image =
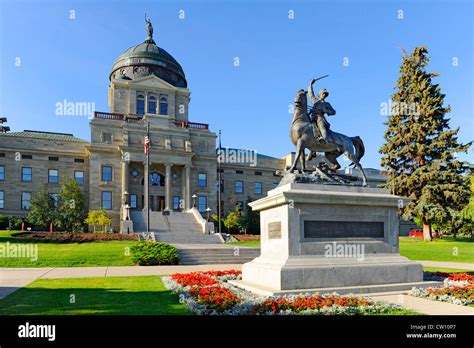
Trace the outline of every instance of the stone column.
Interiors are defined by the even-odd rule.
[[[185,165],[185,174],[186,172],[185,179],[186,192],[185,195],[185,205],[186,209],[190,209],[192,207],[191,188],[191,166],[192,165],[189,164]]]
[[[149,204],[149,169],[147,164],[145,160],[144,165],[144,189],[143,193],[144,197],[143,201],[143,205],[142,209],[146,212],[148,208]]]
[[[181,195],[180,208],[184,209],[183,210],[187,209],[186,204],[186,170],[184,166],[182,167],[181,178]]]
[[[125,206],[128,202],[127,201],[127,197],[125,193],[126,192],[128,192],[128,182],[129,168],[129,164],[126,160],[122,160],[122,164],[121,169],[122,173],[121,180],[121,186],[122,200],[121,198],[122,206],[122,214],[121,218],[122,220],[126,220],[126,211]]]
[[[171,174],[172,164],[168,163],[165,163],[165,176],[166,174],[165,181],[165,210],[170,211],[172,210],[172,179]]]

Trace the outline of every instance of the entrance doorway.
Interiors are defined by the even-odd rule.
[[[165,208],[165,198],[164,196],[154,195],[150,195],[150,203],[149,203],[151,212],[152,211],[163,211]]]

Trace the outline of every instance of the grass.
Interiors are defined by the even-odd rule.
[[[98,241],[82,243],[62,243],[47,241],[32,241],[14,237],[19,231],[0,231],[0,245],[6,247],[6,242],[32,246],[37,246],[37,254],[38,258],[35,262],[31,257],[0,257],[0,267],[65,267],[88,266],[126,266],[133,265],[130,255],[130,247],[137,243],[136,241]]]
[[[114,277],[51,279],[40,279],[17,291],[0,301],[0,315],[86,315],[90,314],[99,315],[176,315],[191,314],[184,304],[180,304],[177,296],[165,288],[159,276],[137,276],[135,277]]]
[[[454,239],[450,237],[446,237],[442,239],[436,239],[430,242],[426,240],[426,242],[419,238],[407,237],[400,237],[400,254],[412,260],[443,261],[449,262],[474,263],[474,240],[469,238],[462,238]]]
[[[159,276],[135,276],[133,277],[113,277],[46,279],[37,280],[0,301],[0,315],[189,315],[193,314],[183,304],[179,303],[178,296],[165,288]],[[383,314],[366,314],[369,315],[419,315],[420,313],[404,309],[392,309],[388,312]]]
[[[250,247],[260,248],[260,240],[248,240],[250,241],[245,241],[227,242],[226,244],[239,246]]]

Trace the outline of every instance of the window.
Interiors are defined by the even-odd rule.
[[[48,159],[50,160],[48,161],[59,161],[59,157],[53,157],[51,155]]]
[[[255,194],[257,194],[261,195],[262,193],[262,183],[260,182],[255,182],[254,190]]]
[[[4,207],[4,191],[0,191],[0,209],[4,209],[5,205]]]
[[[235,184],[235,193],[243,193],[243,181],[236,181]]]
[[[145,99],[143,95],[139,94],[138,96],[137,94],[136,107],[136,113],[139,115],[144,115],[145,111]]]
[[[168,113],[168,107],[167,98],[165,97],[161,97],[160,100],[160,115],[167,115]]]
[[[112,192],[108,191],[102,191],[101,196],[101,205],[102,209],[111,210],[112,208]]]
[[[202,213],[206,212],[207,206],[207,197],[205,196],[198,196],[198,211]]]
[[[112,141],[112,133],[108,132],[102,132],[102,141],[105,143],[111,143]]]
[[[102,166],[102,176],[101,174],[102,181],[112,181],[112,167],[110,166]]]
[[[179,210],[180,208],[180,197],[178,196],[173,196],[173,209],[175,210]]]
[[[84,163],[84,159],[75,158],[74,161],[76,163]]]
[[[241,170],[236,170],[235,173],[238,174],[243,174],[243,171]]]
[[[0,157],[4,157],[3,158],[5,157],[5,153],[0,153]]]
[[[264,174],[260,171],[255,171],[255,175],[260,176],[262,176]]]
[[[59,174],[57,169],[49,169],[48,172],[48,182],[51,183],[58,183],[58,176]]]
[[[22,159],[32,159],[32,155],[22,154]]]
[[[32,180],[32,168],[30,167],[22,167],[22,181],[25,182],[31,182]]]
[[[156,98],[154,96],[150,96],[149,98],[148,105],[148,113],[156,114]]]
[[[130,194],[129,198],[130,200],[130,208],[132,209],[136,209],[137,207],[137,195],[135,194]]]
[[[59,199],[58,198],[58,194],[56,193],[50,193],[49,196],[50,199],[54,202],[55,206],[58,206]]]
[[[23,192],[21,195],[21,209],[24,210],[29,210],[30,208],[31,193],[27,192]]]
[[[198,186],[201,187],[207,187],[207,174],[203,173],[199,173],[198,176]]]
[[[4,181],[5,179],[5,167],[4,165],[0,165],[0,181]]]
[[[84,184],[84,171],[75,171],[74,174],[75,181],[79,184],[82,185]]]

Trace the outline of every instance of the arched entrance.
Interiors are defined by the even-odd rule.
[[[149,175],[149,199],[150,199],[149,203],[150,211],[163,211],[165,208],[165,175],[157,171],[151,171]],[[142,196],[142,206],[144,206],[144,200],[144,196]],[[144,186],[144,178],[142,178],[141,185]]]

